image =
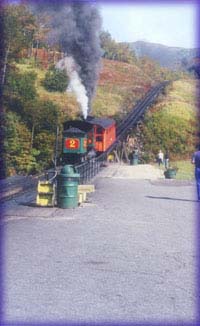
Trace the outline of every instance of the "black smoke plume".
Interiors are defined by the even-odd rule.
[[[47,13],[50,17],[50,24],[51,31],[49,34],[48,40],[51,45],[57,43],[61,46],[61,51],[65,53],[65,56],[73,57],[76,63],[79,76],[85,88],[88,99],[89,111],[91,108],[91,101],[94,95],[97,81],[99,76],[100,60],[102,53],[100,46],[100,41],[99,37],[101,25],[101,19],[96,5],[93,3],[85,1],[74,1],[68,2],[60,0],[53,1],[51,0],[46,0],[44,1],[40,1],[37,5],[37,2],[32,2],[32,9],[37,13]]]

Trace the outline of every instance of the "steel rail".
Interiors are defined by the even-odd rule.
[[[170,82],[164,82],[156,86],[148,92],[146,96],[136,104],[136,105],[128,115],[122,122],[117,129],[117,135],[120,135],[123,130],[126,129],[128,124],[132,125],[132,120],[139,114],[143,115],[144,112],[141,111],[146,111],[147,108],[154,102],[156,97],[160,94],[161,90]]]

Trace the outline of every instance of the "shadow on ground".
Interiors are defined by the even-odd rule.
[[[195,202],[200,203],[200,201],[196,200],[192,200],[179,198],[165,197],[150,196],[146,196],[146,198],[157,199],[171,200],[176,201],[182,201],[191,202]]]

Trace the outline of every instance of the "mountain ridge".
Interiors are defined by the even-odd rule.
[[[157,62],[162,66],[174,70],[187,70],[189,66],[195,63],[194,62],[195,57],[197,57],[198,53],[198,48],[187,48],[171,46],[163,45],[165,44],[147,42],[145,41],[137,41],[133,42],[126,42],[130,49],[134,51],[137,57],[141,58],[146,56]]]

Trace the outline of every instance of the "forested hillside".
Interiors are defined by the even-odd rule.
[[[70,86],[69,75],[56,68],[56,63],[62,58],[63,53],[59,43],[49,43],[48,37],[50,29],[48,14],[36,14],[24,5],[11,5],[5,7],[1,15],[4,20],[4,53],[2,64],[1,84],[3,92],[3,110],[1,116],[1,134],[4,139],[3,159],[6,164],[6,175],[12,175],[18,173],[34,173],[49,167],[54,157],[55,139],[57,126],[59,126],[61,136],[63,122],[68,119],[81,118],[82,114],[80,104]],[[177,85],[185,85],[185,90],[177,96],[188,96],[187,101],[184,97],[184,103],[180,101],[178,112],[174,106],[173,95],[171,95],[171,101],[164,111],[173,119],[174,111],[177,128],[187,128],[191,121],[195,128],[195,120],[194,96],[188,94],[189,89],[192,95],[195,84],[183,73],[176,73],[160,66],[147,58],[139,59],[127,48],[116,43],[108,33],[102,32],[99,39],[102,50],[102,59],[99,63],[99,76],[96,87],[96,92],[91,100],[89,113],[95,116],[103,116],[112,117],[119,121],[152,86],[161,81],[166,80],[184,79],[178,84],[173,85],[175,94]],[[157,148],[156,140],[151,139],[153,132],[157,140],[162,133],[151,125],[148,114],[144,134],[147,140],[146,147],[153,146],[151,150],[152,154]],[[178,147],[173,151],[177,156],[184,155],[191,151],[194,142],[195,134],[194,127],[189,138],[185,137],[183,147]],[[170,141],[170,137],[174,138],[174,134],[169,132],[162,144],[165,148]],[[189,117],[186,124],[182,124],[181,115]],[[160,127],[166,129],[166,124],[171,125],[171,120],[165,120],[165,124]],[[159,112],[154,116],[160,119]]]
[[[198,140],[199,121],[197,107],[197,98],[198,82],[189,78],[187,79],[182,79],[172,82],[168,87],[165,94],[159,97],[157,102],[147,113],[144,120],[143,139],[144,151],[149,154],[148,160],[153,160],[160,149],[166,152],[167,150],[170,154],[170,160],[176,160],[191,159],[192,152],[194,151],[194,145]]]

